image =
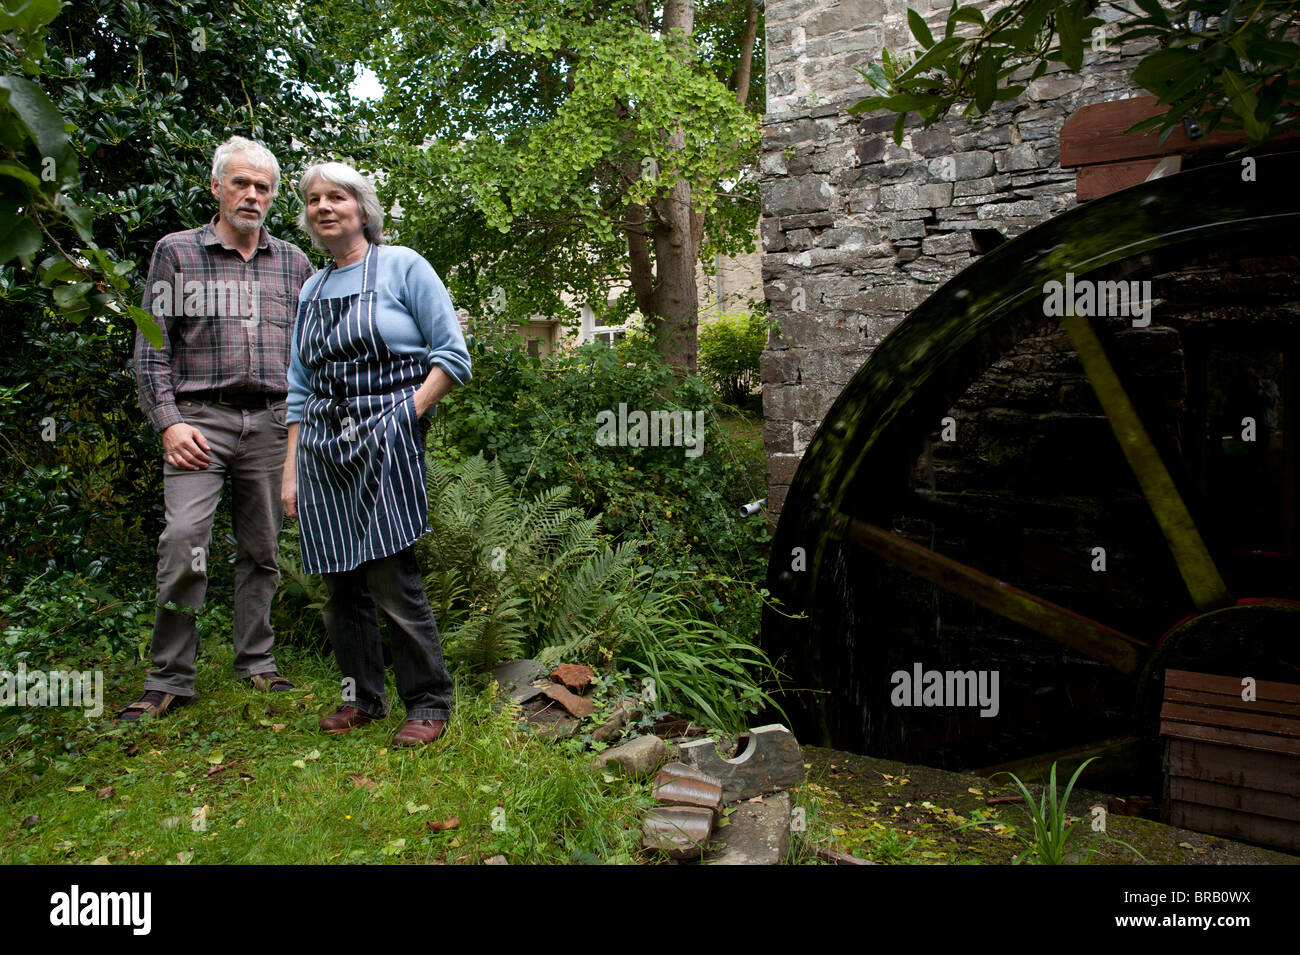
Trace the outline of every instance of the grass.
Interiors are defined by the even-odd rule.
[[[592,772],[583,757],[571,757],[518,725],[509,709],[494,709],[492,693],[458,685],[447,738],[417,750],[392,749],[390,741],[405,715],[390,684],[390,717],[339,737],[323,734],[315,722],[337,705],[339,677],[333,661],[277,647],[278,663],[299,687],[287,693],[263,694],[233,679],[230,644],[209,642],[199,659],[199,701],[158,719],[115,728],[110,719],[141,690],[143,667],[122,662],[105,669],[105,713],[96,721],[75,710],[9,708],[0,714],[0,863],[476,863],[500,853],[511,863],[637,862],[641,809],[650,803],[642,788]],[[458,819],[457,827],[435,833],[426,823]],[[35,815],[41,821],[25,828],[23,819]]]

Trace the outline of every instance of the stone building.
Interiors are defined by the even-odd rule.
[[[1084,105],[1141,94],[1129,79],[1140,48],[1089,49],[1080,73],[1057,69],[1034,81],[1019,99],[998,104],[993,114],[978,121],[952,116],[923,130],[912,113],[901,147],[892,142],[893,113],[851,114],[847,109],[872,91],[860,72],[887,47],[892,53],[914,49],[903,0],[770,0],[766,5],[767,105],[761,146],[763,280],[772,315],[780,323],[762,359],[764,435],[769,464],[769,517],[775,522],[804,450],[833,401],[882,339],[937,287],[1000,243],[1071,207],[1075,202],[1075,174],[1059,165],[1058,133],[1069,116]],[[916,0],[911,4],[941,36],[950,4],[941,0]]]

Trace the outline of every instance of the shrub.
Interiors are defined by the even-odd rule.
[[[772,702],[757,680],[775,675],[768,660],[750,641],[696,616],[687,598],[658,590],[654,574],[631,539],[615,544],[599,532],[600,519],[567,504],[570,489],[558,485],[528,499],[517,497],[499,464],[477,456],[457,466],[435,461],[429,469],[430,524],[433,531],[417,544],[426,587],[443,633],[447,659],[480,670],[522,653],[548,663],[574,659],[631,672],[639,686],[642,677],[653,678],[659,705],[698,717],[724,729],[743,729],[749,714]],[[666,579],[682,588],[686,583],[671,576]]]
[[[768,334],[768,322],[762,314],[754,312],[722,313],[714,322],[698,327],[698,357],[705,376],[717,387],[722,401],[729,405],[744,406],[758,378],[761,353],[766,346]]]

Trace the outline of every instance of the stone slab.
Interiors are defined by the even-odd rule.
[[[778,865],[785,861],[789,850],[791,803],[789,793],[781,792],[765,798],[760,802],[742,802],[728,817],[729,825],[718,830],[715,838],[725,842],[725,846],[705,859],[705,864],[722,865]]]
[[[789,729],[778,723],[750,729],[742,738],[742,745],[734,759],[724,759],[718,754],[715,741],[711,737],[683,744],[681,761],[720,780],[723,787],[724,801],[728,803],[800,785],[804,779],[803,755],[798,743]]]

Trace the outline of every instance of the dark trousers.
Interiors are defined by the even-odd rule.
[[[322,611],[333,649],[344,678],[343,701],[378,719],[387,713],[384,661],[376,609],[382,609],[388,618],[395,683],[406,709],[406,719],[449,719],[453,684],[443,659],[438,630],[422,583],[413,545],[393,555],[367,562],[348,572],[323,574],[330,595]]]

